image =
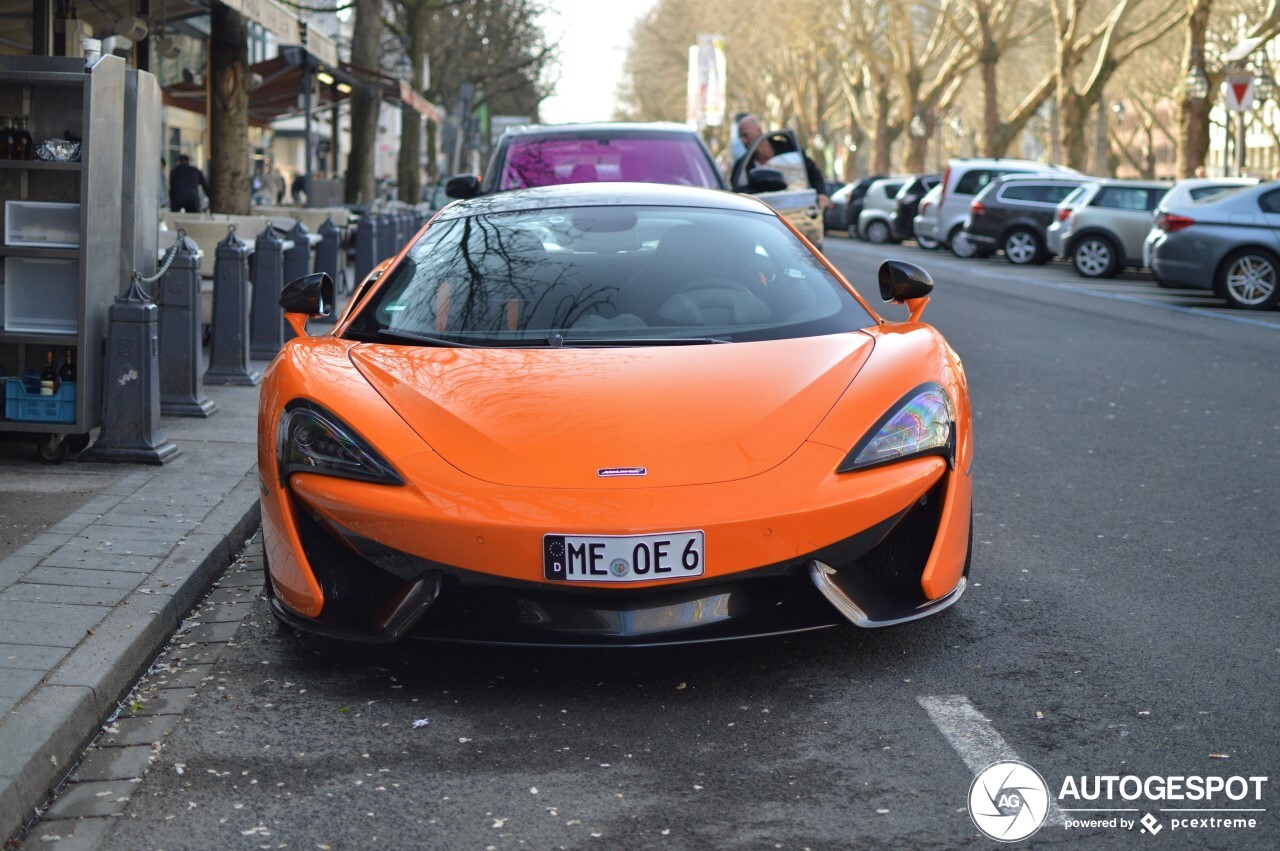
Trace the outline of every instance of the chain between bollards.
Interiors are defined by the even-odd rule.
[[[178,247],[180,246],[187,236],[185,229],[179,229],[177,232],[177,239],[167,252],[160,269],[154,276],[148,277],[144,277],[135,269],[132,273],[131,277],[132,281],[141,284],[150,284],[155,282],[164,276],[177,252]]]

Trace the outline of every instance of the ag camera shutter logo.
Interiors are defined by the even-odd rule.
[[[971,818],[980,831],[991,839],[1003,842],[1016,842],[1033,835],[1044,823],[1048,814],[1049,798],[1048,787],[1042,776],[1033,767],[1018,761],[999,761],[982,770],[975,778],[969,793],[968,805]]]

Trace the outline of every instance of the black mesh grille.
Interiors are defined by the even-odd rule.
[[[902,519],[877,546],[858,560],[857,565],[860,571],[875,580],[887,589],[920,592],[921,576],[937,535],[942,505],[942,482],[926,494]]]

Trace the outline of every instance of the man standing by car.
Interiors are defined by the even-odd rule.
[[[748,172],[759,166],[763,166],[776,156],[792,152],[784,150],[777,150],[771,139],[766,139],[757,146],[753,160],[747,163],[747,154],[743,155],[736,160],[731,171],[731,185],[738,186],[740,176],[744,169]],[[825,181],[820,170],[812,160],[801,152],[796,152],[802,156],[809,184],[817,194],[817,203],[820,211],[824,212],[830,203]],[[763,127],[759,119],[753,115],[745,115],[738,123],[738,137],[747,149],[764,134]]]

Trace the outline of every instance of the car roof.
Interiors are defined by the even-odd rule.
[[[1100,187],[1111,186],[1131,187],[1136,188],[1169,189],[1174,185],[1172,181],[1163,181],[1134,179],[1112,178],[1092,178],[1093,182],[1097,183]]]
[[[1098,179],[1083,174],[1052,171],[1053,172],[1020,172],[1000,176],[994,181],[1002,184],[1031,181],[1038,182],[1063,182],[1078,183],[1095,181]]]
[[[591,122],[583,123],[520,125],[507,128],[504,132],[504,136],[577,135],[581,134],[618,135],[633,133],[668,133],[686,136],[697,134],[685,125],[673,122]]]
[[[461,218],[473,215],[521,211],[561,206],[604,206],[627,205],[695,207],[776,215],[768,206],[754,197],[715,189],[651,183],[604,182],[600,183],[581,183],[508,190],[456,202],[443,209],[437,216],[438,220]]]

